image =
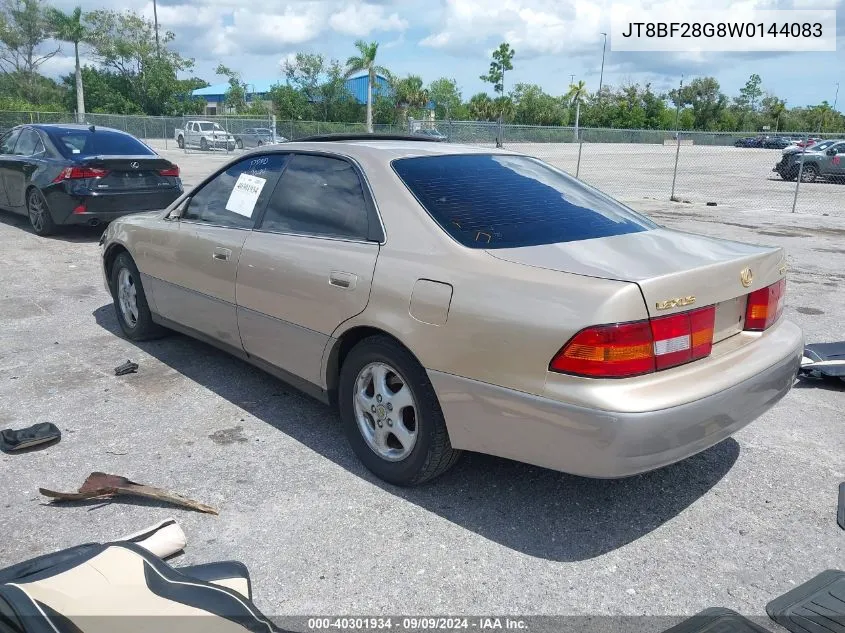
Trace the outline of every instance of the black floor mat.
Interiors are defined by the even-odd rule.
[[[809,581],[797,587],[784,595],[773,600],[766,606],[766,611],[773,620],[793,633],[845,633],[845,572],[837,570],[827,570]]]
[[[770,631],[758,625],[741,615],[729,609],[723,608],[708,608],[667,630],[663,633],[770,633]]]

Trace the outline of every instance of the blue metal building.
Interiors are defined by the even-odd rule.
[[[229,83],[220,83],[203,88],[197,89],[192,92],[193,97],[204,99],[207,103],[205,113],[210,116],[225,113],[224,102],[226,93],[229,88]],[[246,101],[266,101],[273,86],[278,85],[281,81],[259,80],[244,82],[246,86]],[[363,74],[346,80],[346,88],[360,104],[366,104],[367,98],[368,74]],[[382,94],[387,94],[389,90],[388,80],[383,75],[376,75],[376,80],[373,87],[373,97]]]

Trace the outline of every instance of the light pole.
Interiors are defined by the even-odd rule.
[[[839,88],[839,82],[838,82],[834,85],[836,85],[836,89],[834,101],[832,110],[833,109],[834,113],[836,113],[836,109],[837,105]]]
[[[157,57],[160,58],[160,53],[159,32],[157,14],[157,5],[156,0],[153,0],[154,18],[155,39],[156,43]]]
[[[601,93],[603,82],[603,72],[605,60],[605,55],[607,39],[607,33],[603,32],[600,34],[604,36],[604,41],[603,46],[601,67],[599,89],[599,99],[601,99]]]

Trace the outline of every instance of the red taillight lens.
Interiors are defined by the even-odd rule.
[[[764,331],[778,320],[783,312],[786,280],[783,279],[767,287],[755,291],[749,294],[746,311],[745,330],[750,331]]]
[[[648,373],[655,371],[652,335],[648,321],[592,327],[581,331],[554,357],[550,365],[550,370],[586,376],[617,377],[630,376]]]
[[[75,167],[68,167],[62,170],[53,182],[56,183],[66,180],[97,178],[107,177],[109,170],[97,168],[83,167]]]
[[[172,167],[159,171],[159,175],[167,177],[179,177],[180,173],[179,166],[173,165]]]
[[[549,370],[590,377],[629,377],[666,369],[708,356],[711,352],[715,318],[715,305],[695,310],[638,322],[591,327],[579,332],[551,361]]]

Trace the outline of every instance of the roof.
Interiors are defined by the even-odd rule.
[[[249,80],[241,82],[246,86],[246,94],[266,94],[276,85],[281,82],[278,80]],[[195,89],[192,93],[193,96],[224,96],[231,86],[228,82],[224,82],[210,85],[204,88]]]
[[[20,125],[46,131],[88,131],[93,124],[53,123],[28,123]],[[124,134],[130,133],[118,129],[105,126],[94,125],[96,131],[103,131]]]
[[[368,74],[364,73],[350,77],[345,81],[346,87],[356,100],[361,104],[366,103],[367,93]],[[264,80],[244,81],[247,96],[255,94],[268,94],[274,86],[280,84],[281,80]],[[195,97],[224,97],[230,86],[229,82],[224,82],[193,90],[191,94]],[[377,94],[379,90],[387,89],[389,85],[386,77],[377,74],[373,92]]]
[[[464,154],[494,154],[517,155],[517,152],[475,145],[468,145],[437,142],[422,139],[419,140],[348,140],[305,142],[290,141],[282,144],[265,147],[263,151],[285,152],[299,150],[318,152],[332,151],[356,159],[360,159],[370,162],[380,162],[387,163],[398,158]]]

